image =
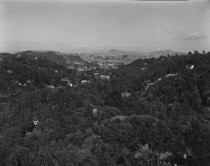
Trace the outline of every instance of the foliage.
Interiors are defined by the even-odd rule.
[[[210,66],[210,53],[200,53],[196,51],[187,55],[163,57],[137,60],[127,65],[123,65],[116,69],[106,72],[111,72],[110,80],[102,80],[94,77],[94,70],[80,72],[69,68],[64,63],[64,59],[50,52],[42,57],[42,53],[36,54],[30,51],[19,54],[0,53],[0,69],[1,73],[0,82],[1,86],[0,95],[0,165],[29,166],[48,165],[63,166],[91,166],[140,165],[171,165],[176,164],[185,166],[198,165],[208,165],[210,153]],[[26,131],[35,117],[40,121],[31,133]],[[77,80],[88,78],[90,82],[83,84]],[[126,97],[122,97],[124,92],[131,94]],[[64,79],[68,79],[73,86],[69,85]],[[50,61],[50,54],[54,55]],[[168,154],[164,159],[159,159]]]

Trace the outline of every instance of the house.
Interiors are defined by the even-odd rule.
[[[150,86],[154,85],[156,83],[148,83],[145,89],[146,90],[148,90]]]
[[[53,89],[55,88],[54,85],[49,85],[48,88]]]
[[[79,68],[76,70],[81,72],[85,70],[84,68]]]
[[[93,114],[94,117],[98,116],[97,115],[98,110],[96,108],[92,110]]]
[[[187,146],[187,150],[186,153],[183,154],[183,158],[187,159],[188,157],[193,155],[193,153],[190,147],[189,149]]]
[[[110,78],[110,76],[108,75],[101,75],[100,78],[105,80],[105,79],[109,80]]]
[[[39,121],[37,120],[33,120],[33,123],[35,126],[39,124]]]
[[[35,128],[39,123],[38,119],[35,117],[32,122],[33,123],[30,123],[27,127],[26,125],[26,129],[23,129],[22,132],[22,138],[23,138],[27,135],[31,135]]]
[[[11,74],[14,72],[11,70],[7,70],[8,73]]]
[[[159,78],[158,77],[157,82],[160,82],[162,79],[163,78]]]
[[[114,116],[111,118],[109,119],[112,121],[117,119],[122,121],[126,119],[127,116],[121,115],[116,115],[118,116]]]
[[[134,158],[137,158],[135,159],[139,158],[144,155],[145,152],[150,152],[150,150],[148,144],[147,143],[144,145],[140,145],[140,149],[135,153]]]
[[[193,65],[186,65],[186,68],[192,70],[193,70],[195,66]]]
[[[69,66],[66,68],[70,69],[74,69],[74,66]]]
[[[73,84],[69,82],[68,83],[68,84],[71,88],[73,85]]]
[[[145,70],[148,69],[144,67],[140,69]]]
[[[32,83],[31,80],[27,80],[28,85],[29,84]]]
[[[173,77],[178,75],[178,73],[171,73],[164,76],[167,78],[168,77]]]
[[[172,153],[167,151],[168,152],[160,153],[159,156],[160,160],[164,160],[172,155]]]
[[[73,87],[73,85],[70,81],[70,80],[66,78],[62,78],[62,81],[67,82],[67,84],[71,87]]]
[[[15,83],[19,85],[20,86],[22,86],[22,83],[21,83],[16,80]]]
[[[90,81],[88,80],[82,80],[81,82],[82,84],[86,83],[90,83]]]
[[[127,92],[126,92],[122,92],[121,94],[122,98],[127,98],[132,94]]]
[[[95,72],[94,75],[95,78],[99,78],[99,76],[100,76],[98,72]]]

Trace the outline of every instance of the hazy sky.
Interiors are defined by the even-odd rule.
[[[54,50],[67,52],[74,50],[111,49],[122,49],[146,51],[171,49],[179,51],[198,50],[210,51],[210,3],[206,0],[172,1],[149,1],[149,2],[134,0],[81,0],[56,0],[50,1],[44,0],[40,1],[30,0],[0,0],[0,51],[38,50]]]

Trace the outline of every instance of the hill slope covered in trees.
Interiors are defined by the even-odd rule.
[[[85,165],[96,166],[127,165],[158,166],[171,165],[204,166],[209,164],[210,158],[210,53],[200,53],[196,51],[187,55],[175,56],[162,56],[158,58],[140,59],[128,65],[122,65],[118,69],[112,70],[110,79],[106,80],[94,77],[94,71],[78,71],[66,68],[66,66],[41,56],[36,57],[23,54],[0,54],[0,69],[1,73],[0,82],[1,86],[0,123],[0,165],[24,166],[45,165],[73,165],[78,166]],[[34,118],[40,122],[31,132],[26,132]],[[91,81],[84,83],[79,82],[84,76]]]

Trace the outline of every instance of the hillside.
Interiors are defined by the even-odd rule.
[[[80,56],[76,55],[69,54],[57,52],[51,51],[22,51],[24,52],[19,52],[16,54],[29,56],[36,57],[45,57],[45,58],[54,62],[57,63],[64,65],[73,65],[75,63],[87,64],[87,62],[82,59],[81,58]]]
[[[121,65],[116,69],[107,69],[110,78],[104,79],[98,76],[106,71],[96,69],[80,71],[69,68],[62,64],[62,57],[59,63],[54,62],[58,57],[42,56],[38,53],[30,55],[30,53],[14,54],[4,53],[0,54],[1,87],[0,118],[0,165],[29,165],[33,166],[40,165],[62,165],[66,166],[70,165],[77,166],[85,165],[98,166],[142,165],[147,166],[155,165],[164,166],[173,166],[174,164],[182,166],[208,166],[210,153],[210,53],[200,53],[196,51],[194,53],[172,56],[161,56],[157,58],[138,59],[127,65]]]
[[[52,58],[48,58],[39,54],[27,52],[22,52],[24,53],[12,54],[0,54],[1,62],[0,60],[1,80],[1,92],[7,93],[8,92],[13,90],[22,89],[39,89],[44,87],[45,86],[58,86],[65,85],[65,82],[60,81],[64,78],[69,77],[67,78],[71,80],[71,82],[75,82],[74,79],[75,76],[74,71],[69,69],[65,66],[61,65],[61,63],[57,63],[52,60],[55,57],[56,57],[57,60],[59,58],[55,56],[54,57],[52,56]],[[60,60],[64,60],[61,57]]]

